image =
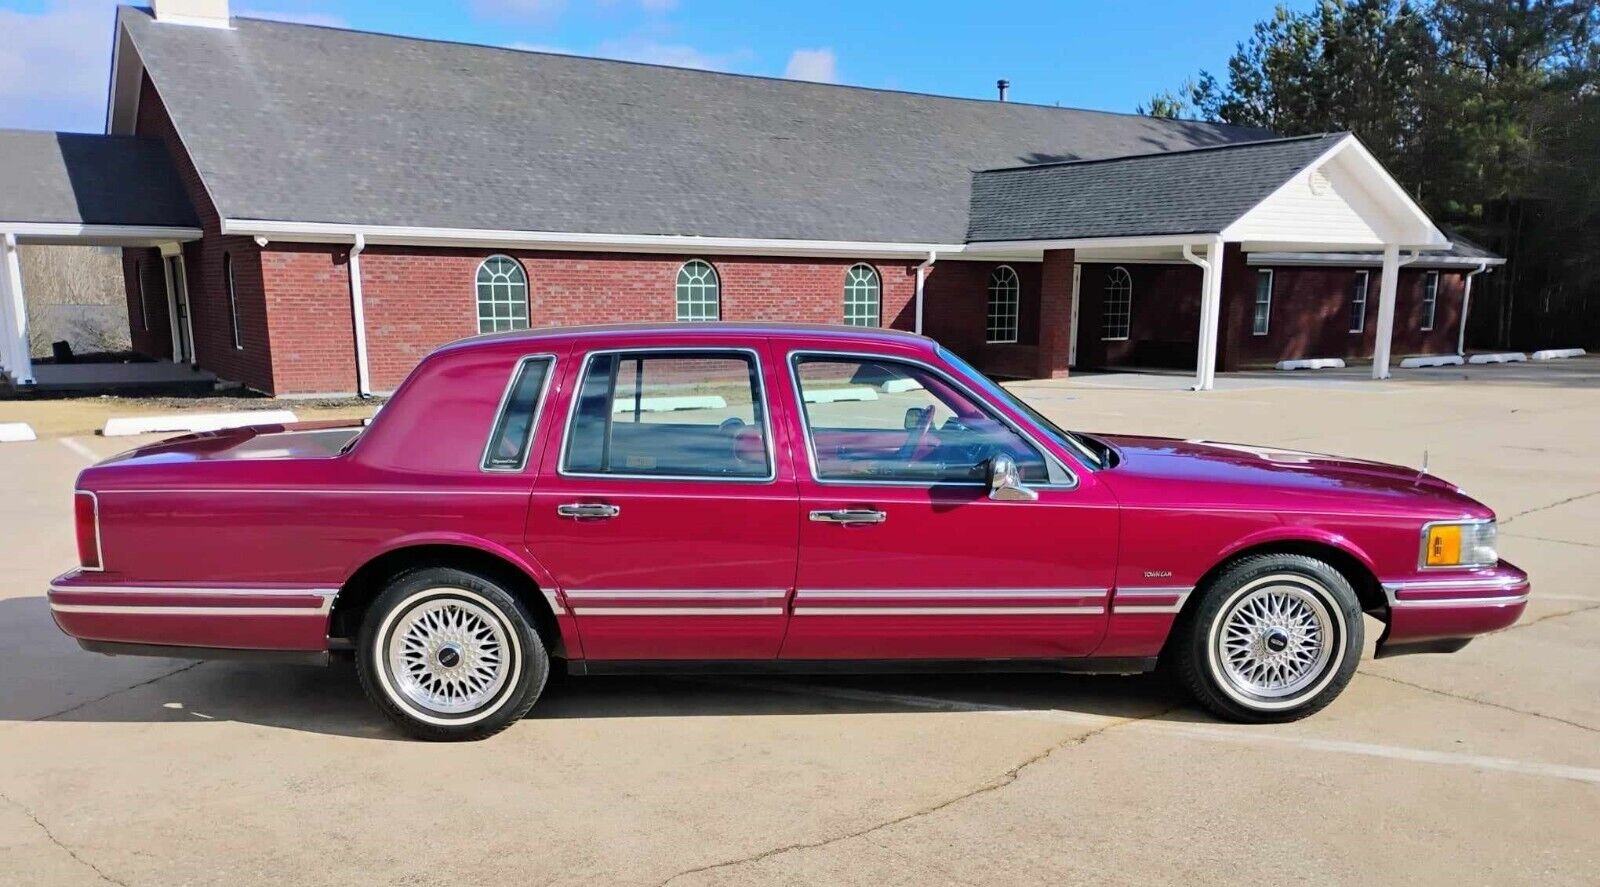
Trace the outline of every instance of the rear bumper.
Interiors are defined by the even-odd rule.
[[[319,652],[326,650],[329,615],[337,589],[288,586],[229,587],[186,585],[116,584],[104,574],[72,571],[51,582],[48,598],[52,616],[62,631],[82,642],[152,647],[234,650]],[[158,655],[195,655],[199,654],[164,653]]]
[[[1502,560],[1495,568],[1450,577],[1420,576],[1384,581],[1383,586],[1389,607],[1388,626],[1378,644],[1376,655],[1381,657],[1420,652],[1448,652],[1461,647],[1472,637],[1504,629],[1516,623],[1526,608],[1530,587],[1527,573]]]

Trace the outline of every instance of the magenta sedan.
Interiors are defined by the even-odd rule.
[[[1351,679],[1364,645],[1363,613],[1386,623],[1376,655],[1456,651],[1474,636],[1514,624],[1528,599],[1528,576],[1497,557],[1494,513],[1445,481],[1413,469],[1315,454],[1204,441],[1085,434],[1061,429],[931,340],[905,333],[835,327],[701,324],[575,328],[483,336],[444,347],[424,360],[368,427],[274,426],[192,435],[136,449],[83,471],[75,490],[79,567],[55,580],[48,596],[56,622],[87,649],[105,653],[316,660],[352,653],[368,696],[407,733],[427,739],[474,739],[498,732],[530,710],[554,666],[575,674],[663,669],[980,669],[1131,673],[1168,665],[1201,705],[1223,718],[1257,722],[1297,719],[1326,706]]]

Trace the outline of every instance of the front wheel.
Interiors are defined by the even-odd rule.
[[[431,567],[396,576],[367,611],[359,637],[357,661],[359,678],[369,698],[406,733],[417,738],[440,741],[481,739],[503,730],[527,713],[541,693],[549,671],[548,656],[525,608],[516,598],[486,577],[450,568]]]
[[[1358,665],[1364,637],[1361,607],[1350,582],[1328,563],[1301,555],[1271,554],[1246,558],[1231,566],[1201,592],[1203,598],[1175,629],[1177,676],[1195,699],[1213,713],[1230,720],[1254,723],[1292,721],[1309,715],[1328,705],[1348,685]]]

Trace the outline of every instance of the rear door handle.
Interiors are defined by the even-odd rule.
[[[571,503],[558,505],[557,512],[559,516],[567,518],[592,519],[607,519],[616,517],[620,512],[620,506],[601,503]]]
[[[809,520],[816,522],[843,524],[881,524],[888,518],[885,512],[872,509],[838,509],[836,510],[814,510],[809,513]]]

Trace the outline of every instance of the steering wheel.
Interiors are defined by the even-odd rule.
[[[894,456],[898,462],[910,463],[915,456],[922,441],[926,436],[931,427],[935,410],[930,406],[923,409],[915,427],[910,430],[906,441]]]

